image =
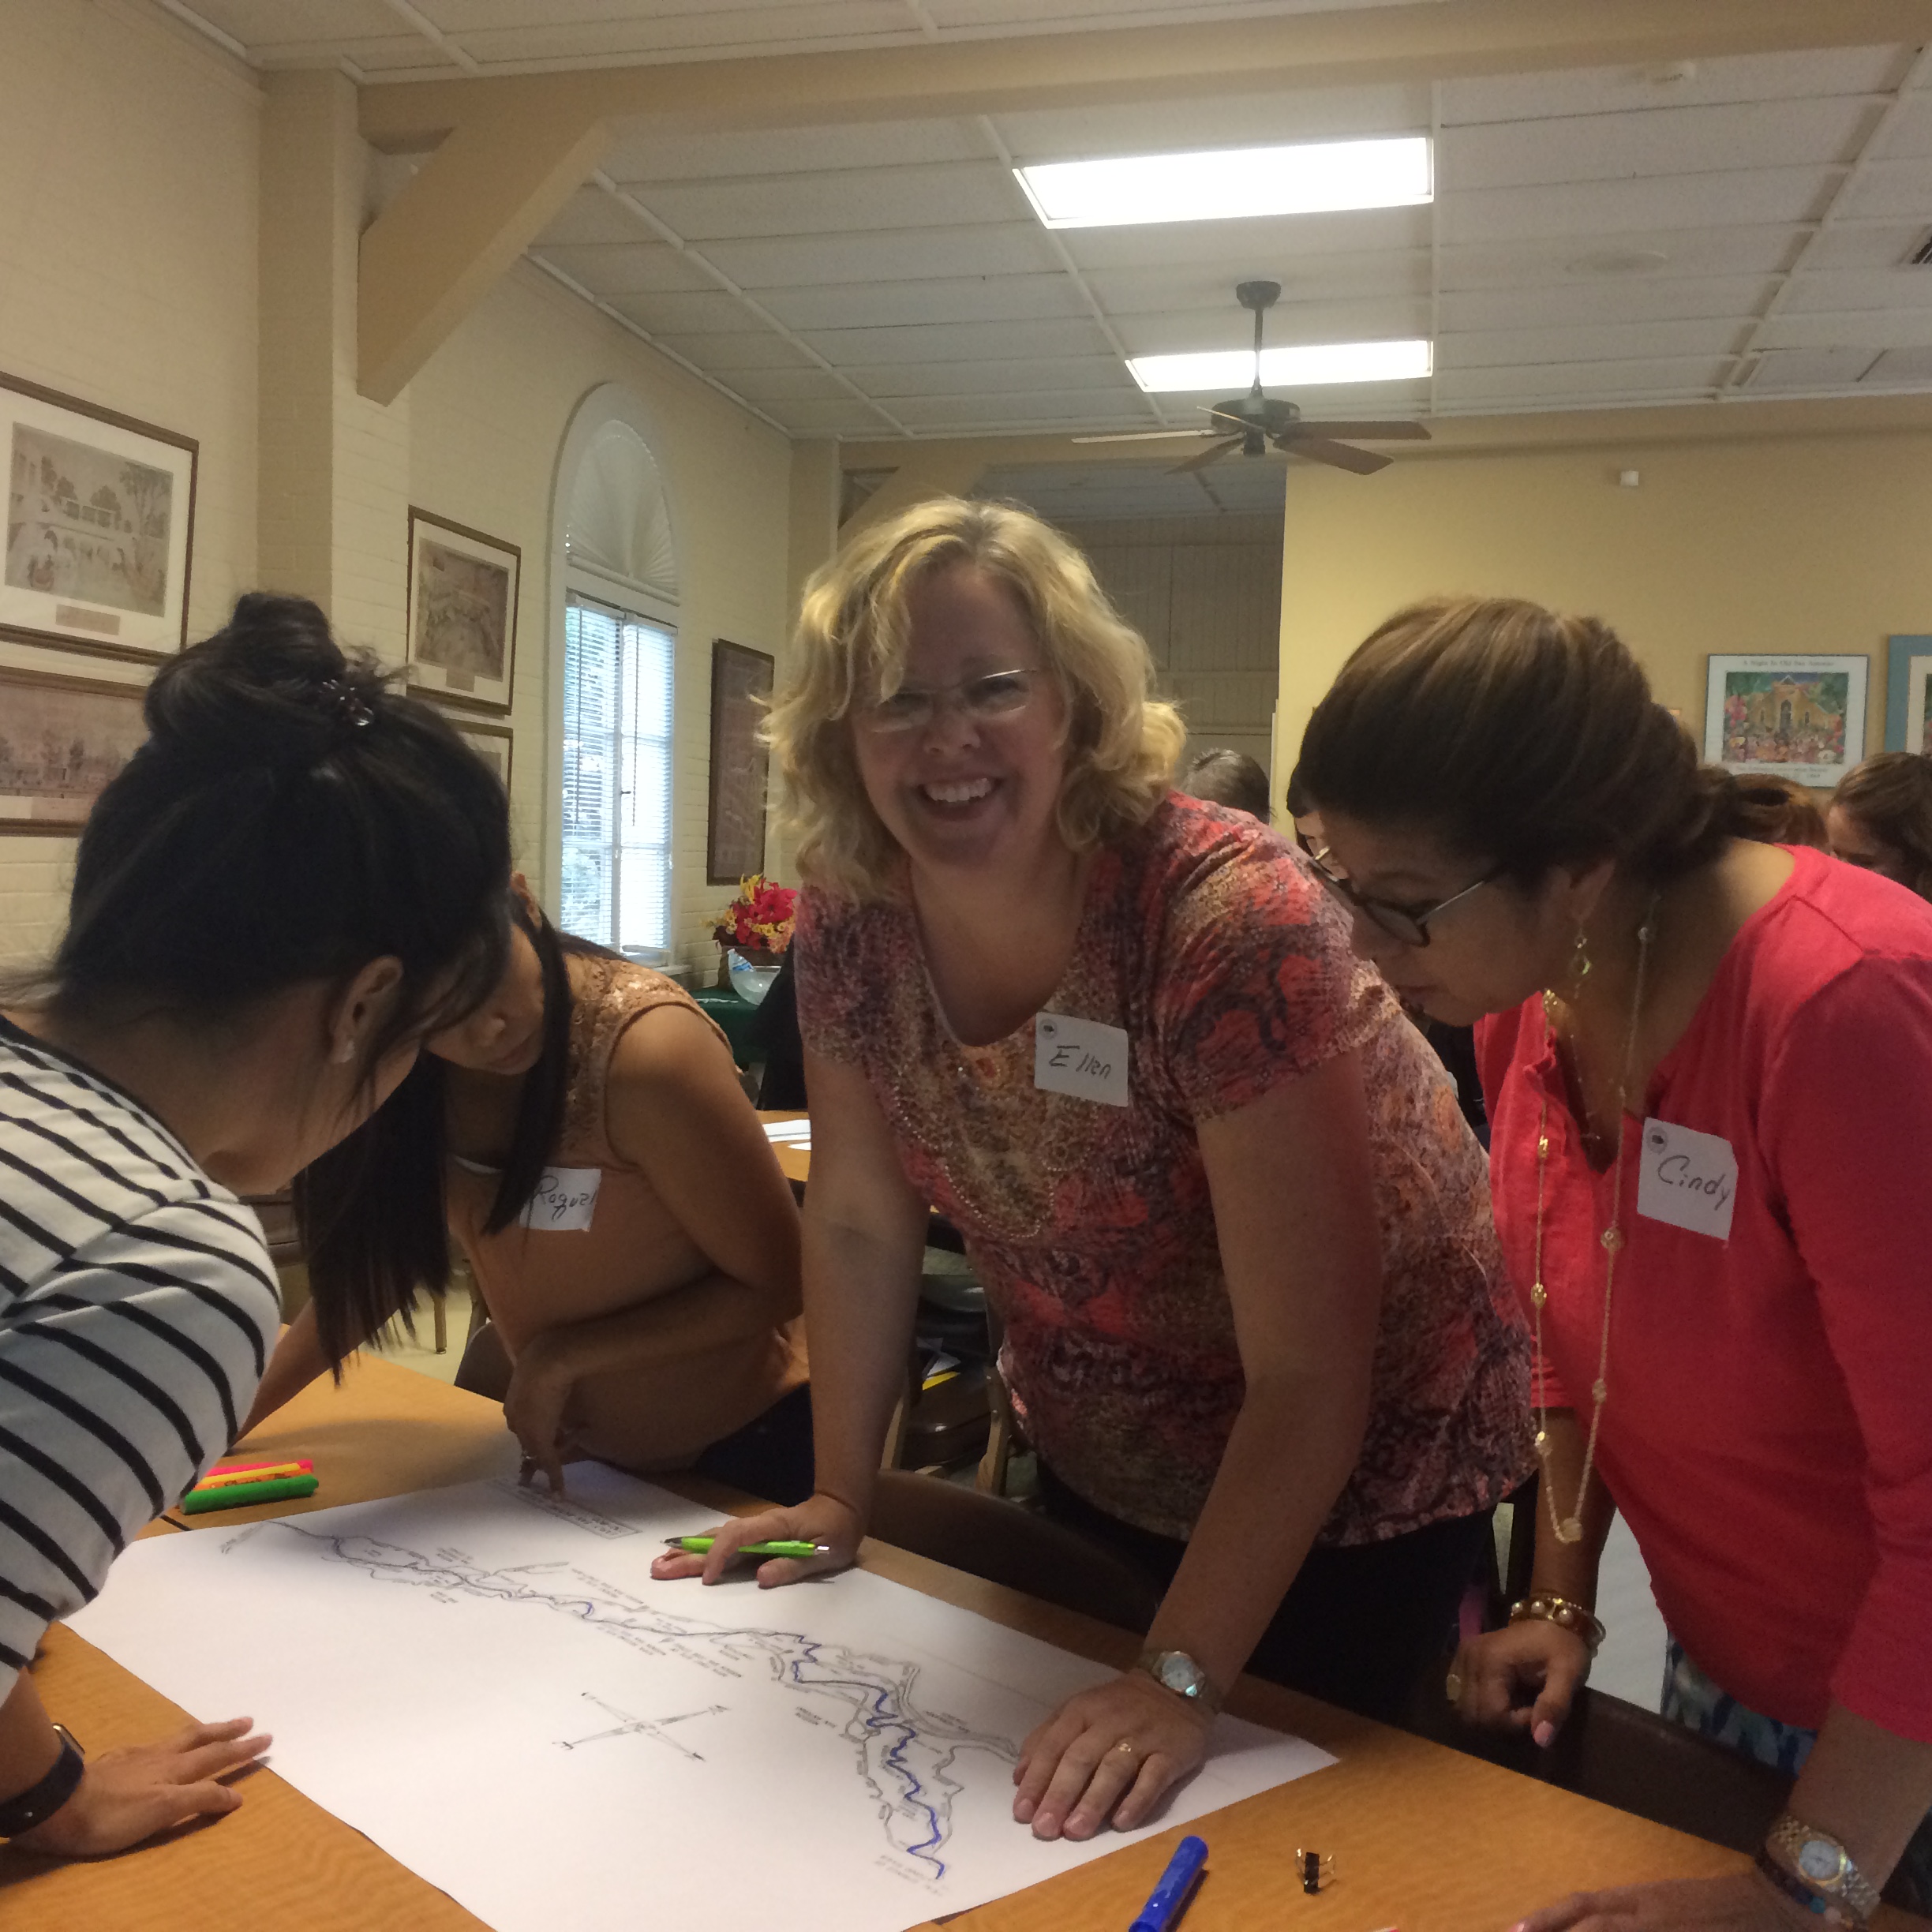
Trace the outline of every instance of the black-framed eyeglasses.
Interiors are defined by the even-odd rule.
[[[1501,876],[1505,868],[1500,864],[1457,893],[1436,902],[1394,902],[1361,894],[1330,862],[1327,847],[1309,852],[1311,864],[1324,884],[1350,907],[1363,915],[1383,932],[1407,946],[1425,949],[1430,942],[1428,923]]]

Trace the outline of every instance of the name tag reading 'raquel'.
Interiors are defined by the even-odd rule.
[[[1035,1016],[1035,1088],[1112,1106],[1129,1106],[1129,1037],[1124,1030],[1088,1019],[1056,1014]]]
[[[1731,1144],[1723,1138],[1653,1118],[1646,1121],[1642,1130],[1642,1160],[1637,1206],[1640,1215],[1723,1241],[1728,1240],[1738,1185],[1738,1161]]]
[[[589,1231],[601,1180],[601,1170],[595,1167],[546,1167],[541,1172],[536,1189],[519,1219],[520,1226],[538,1231]]]

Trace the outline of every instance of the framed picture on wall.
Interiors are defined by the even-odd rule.
[[[451,714],[449,720],[466,745],[490,767],[507,793],[511,785],[514,732],[509,724]]]
[[[1888,638],[1885,749],[1923,754],[1932,751],[1932,635],[1900,635]]]
[[[184,646],[199,446],[193,440],[0,373],[0,441],[8,462],[4,558],[0,558],[0,635],[112,656],[155,660]]]
[[[515,545],[411,507],[409,514],[407,677],[421,692],[479,709],[507,713],[512,694],[521,549]]]
[[[49,672],[0,666],[0,833],[73,835],[80,829],[95,799],[148,736],[142,713],[144,684],[75,677]]]
[[[1863,756],[1869,660],[1863,656],[1818,655],[1713,654],[1709,659],[1704,756],[1741,775],[1770,774],[1828,790]]]
[[[713,643],[707,882],[713,885],[730,883],[764,871],[769,754],[758,735],[773,685],[775,659],[767,653],[719,638]]]

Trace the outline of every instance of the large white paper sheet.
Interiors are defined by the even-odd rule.
[[[579,1463],[564,1500],[507,1481],[477,1483],[267,1522],[137,1541],[118,1561],[103,1596],[72,1620],[77,1632],[198,1717],[249,1713],[275,1734],[274,1769],[500,1932],[633,1932],[645,1926],[703,1926],[710,1932],[886,1932],[984,1902],[1106,1852],[1122,1839],[1042,1844],[1009,1816],[1018,1743],[1054,1703],[1108,1675],[1104,1668],[886,1580],[856,1571],[781,1590],[652,1580],[648,1566],[667,1537],[703,1530],[714,1518],[649,1484]],[[1222,1717],[1208,1762],[1168,1807],[1159,1825],[1184,1822],[1333,1762],[1305,1742]]]

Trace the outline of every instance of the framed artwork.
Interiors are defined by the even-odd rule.
[[[1932,751],[1932,636],[1908,635],[1889,637],[1885,749],[1923,754]]]
[[[7,455],[7,490],[4,555],[0,560],[0,635],[112,656],[153,660],[179,650],[185,643],[198,449],[197,441],[3,374],[0,376],[0,443]]]
[[[720,638],[713,643],[707,881],[710,884],[732,883],[764,871],[769,754],[758,734],[773,686],[775,659],[766,653]]]
[[[0,833],[73,835],[80,829],[97,796],[148,736],[142,713],[144,684],[74,677],[36,670],[0,667]]]
[[[511,725],[489,720],[451,716],[449,720],[466,745],[490,767],[507,793],[511,785],[514,732]]]
[[[1704,756],[1738,773],[1777,775],[1810,787],[1829,789],[1863,754],[1869,661],[1864,656],[1713,654],[1709,659]]]
[[[488,710],[508,711],[512,689],[520,564],[520,548],[411,507],[409,514],[407,677],[411,684],[427,694]]]

